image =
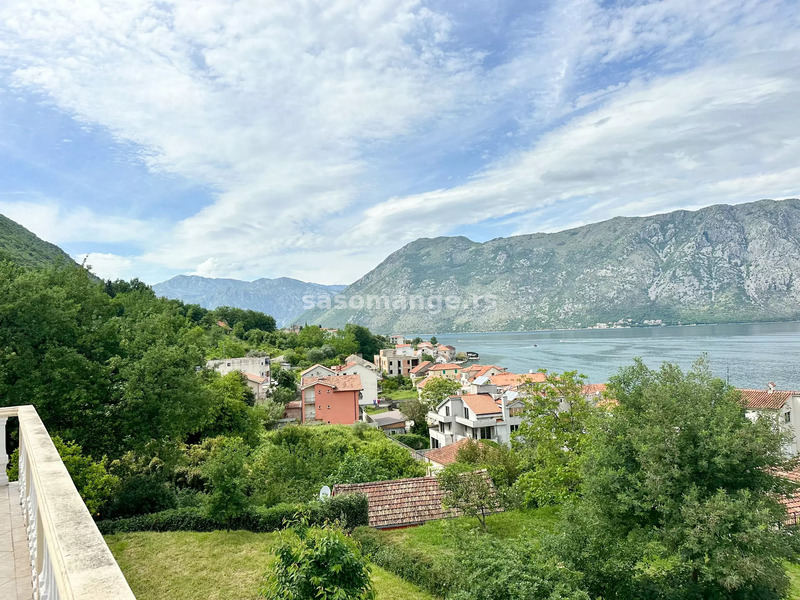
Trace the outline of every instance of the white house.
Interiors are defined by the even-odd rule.
[[[334,370],[323,365],[316,364],[301,372],[301,379],[308,377],[324,377],[338,374]]]
[[[483,393],[449,397],[438,405],[435,411],[429,411],[428,420],[434,423],[429,429],[430,448],[440,448],[467,438],[478,440],[490,440],[509,445],[511,440],[511,434],[520,427],[524,403],[515,392],[509,392],[496,399],[489,394]]]
[[[361,406],[367,406],[378,402],[379,382],[382,378],[381,375],[361,364],[353,362],[342,366],[335,368],[335,373],[343,375],[359,375],[362,383],[362,397],[359,401]]]
[[[404,335],[400,334],[394,334],[389,337],[391,343],[394,344],[401,344],[405,343],[405,340]]]
[[[220,359],[211,360],[206,363],[206,368],[213,369],[223,375],[236,371],[242,373],[248,386],[254,394],[257,400],[262,400],[266,398],[270,389],[271,366],[269,357],[244,357],[242,358]]]
[[[740,389],[745,406],[745,415],[754,421],[759,416],[764,415],[775,420],[781,429],[791,434],[791,439],[784,447],[785,454],[790,457],[794,457],[800,453],[800,439],[797,433],[800,427],[800,391],[784,391],[775,389],[775,383],[769,383],[766,389]]]

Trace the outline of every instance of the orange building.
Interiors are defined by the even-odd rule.
[[[329,424],[353,424],[359,420],[359,400],[361,395],[362,385],[360,375],[335,375],[320,377],[303,377],[301,384],[301,395],[303,408],[300,420],[304,423],[318,421]]]

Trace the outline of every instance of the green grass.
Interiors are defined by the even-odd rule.
[[[393,400],[397,401],[400,400],[413,399],[418,397],[417,390],[396,390],[391,392],[383,392],[382,396],[388,400]]]
[[[365,410],[368,414],[377,414],[381,413],[388,412],[389,409],[385,407],[367,406],[366,405]]]
[[[280,537],[280,533],[218,532],[207,533],[185,532],[162,533],[146,532],[107,536],[106,541],[119,564],[135,595],[140,600],[255,600],[264,575],[267,570]],[[373,583],[379,600],[430,600],[433,598],[406,581],[373,565]]]
[[[456,540],[466,532],[476,530],[479,526],[477,519],[465,517],[429,522],[419,527],[383,531],[379,533],[393,541],[428,554],[449,553],[454,550]],[[557,509],[552,507],[533,510],[519,510],[495,514],[487,518],[488,534],[503,539],[511,539],[523,535],[535,537],[553,531],[559,517]]]
[[[787,598],[789,600],[800,600],[800,565],[788,563],[786,565],[786,571],[790,581],[790,589]]]

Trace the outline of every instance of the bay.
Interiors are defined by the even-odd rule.
[[[768,382],[775,382],[778,389],[800,390],[800,322],[735,324],[588,330],[443,334],[436,336],[440,343],[453,345],[460,351],[474,351],[480,354],[479,364],[495,364],[519,373],[544,369],[557,372],[575,370],[587,376],[589,383],[604,382],[621,367],[632,364],[634,357],[640,357],[649,367],[658,367],[663,362],[676,363],[686,370],[705,353],[713,373],[738,387],[765,389]]]

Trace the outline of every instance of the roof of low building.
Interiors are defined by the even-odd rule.
[[[486,375],[493,369],[499,372],[504,372],[505,368],[494,365],[473,365],[468,376],[468,380],[473,380],[479,377]]]
[[[485,415],[501,413],[502,409],[490,395],[486,394],[466,394],[460,397],[465,404],[477,415]]]
[[[546,381],[546,375],[543,373],[538,373],[519,374],[506,372],[502,372],[489,377],[491,382],[499,387],[515,387],[527,383],[540,383]]]
[[[458,369],[462,367],[456,364],[448,363],[441,363],[437,364],[430,369],[433,371],[440,371],[445,370]]]
[[[262,384],[269,380],[265,377],[250,373],[244,372],[242,373],[246,379],[255,383]]]
[[[306,377],[302,379],[301,386],[301,390],[314,385],[320,384],[329,386],[338,391],[358,391],[363,389],[362,383],[359,375],[356,374],[352,375],[336,375],[320,377]]]
[[[381,413],[370,415],[370,417],[375,424],[381,427],[384,427],[401,423],[405,424],[406,420],[406,416],[399,410],[392,410]]]
[[[410,370],[413,375],[417,373],[426,367],[430,367],[432,365],[431,361],[424,361],[420,363],[420,364]]]
[[[418,388],[424,388],[427,384],[432,378],[430,375],[422,379],[414,385]]]
[[[454,443],[438,448],[427,451],[425,455],[427,459],[440,465],[445,466],[457,462],[457,457],[458,451],[469,443],[474,441],[469,438],[465,438]],[[477,441],[478,445],[482,445],[482,441]]]
[[[746,408],[755,410],[762,409],[777,410],[781,409],[789,398],[795,395],[800,395],[800,392],[794,391],[786,391],[765,389],[739,389],[742,395],[744,403]]]
[[[586,396],[591,395],[599,395],[607,390],[607,384],[603,383],[597,384],[587,384],[582,387],[582,394]]]
[[[379,528],[401,527],[420,524],[429,521],[458,515],[458,511],[443,509],[442,504],[444,493],[439,486],[437,478],[433,476],[354,484],[338,484],[333,486],[333,496],[351,493],[361,493],[368,497],[368,506],[369,526]]]

